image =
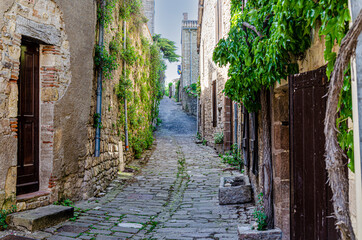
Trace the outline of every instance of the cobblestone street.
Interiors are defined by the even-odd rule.
[[[77,204],[78,207],[85,211],[74,221],[69,221],[58,226],[29,236],[41,239],[57,240],[84,239],[178,239],[237,239],[237,224],[250,224],[253,208],[252,204],[224,206],[218,205],[218,189],[220,177],[233,174],[229,171],[223,171],[227,166],[221,163],[220,159],[212,148],[195,143],[196,125],[195,119],[182,112],[181,107],[166,97],[161,103],[160,110],[160,117],[162,121],[160,128],[156,133],[155,149],[148,162],[129,184],[122,185],[118,179],[112,183],[107,194],[101,198]]]

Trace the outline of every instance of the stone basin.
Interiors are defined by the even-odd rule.
[[[248,177],[244,175],[238,175],[240,176],[228,177],[221,177],[220,179],[219,194],[219,204],[221,205],[236,204],[240,204],[247,203],[252,201],[252,190],[250,182]]]

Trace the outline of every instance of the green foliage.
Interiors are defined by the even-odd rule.
[[[263,202],[263,193],[260,193],[258,196],[258,201],[255,209],[253,215],[256,221],[257,225],[257,230],[262,231],[267,229],[267,223],[266,221],[267,217],[264,211]]]
[[[95,57],[94,62],[95,60],[95,66],[103,72],[105,78],[110,79],[112,76],[112,71],[113,71],[118,68],[117,57],[117,55],[113,53],[110,54],[107,50],[106,51],[104,46],[102,46],[96,45]]]
[[[176,54],[177,48],[174,42],[168,39],[164,38],[159,34],[155,34],[153,37],[153,39],[155,43],[163,54],[163,58],[168,60],[170,62],[178,62],[180,57],[180,56]]]
[[[127,44],[127,47],[122,49],[121,48],[120,54],[120,58],[123,60],[130,66],[134,65],[137,59],[138,58],[140,57],[137,53],[135,49],[135,47],[130,44]]]
[[[142,7],[142,3],[141,0],[123,0],[123,5],[121,6],[119,14],[120,14],[121,19],[125,20],[129,20],[132,18],[140,18],[142,17],[142,13],[141,11]]]
[[[224,140],[224,136],[223,132],[218,132],[220,133],[216,133],[214,136],[214,140],[215,144],[222,144]]]
[[[116,4],[118,0],[104,0],[105,3],[103,8],[99,3],[97,10],[97,17],[100,24],[103,24],[105,29],[107,29],[110,23],[114,20],[113,17],[114,10],[116,6]]]
[[[191,97],[197,97],[198,95],[197,87],[197,83],[194,83],[190,85],[184,87],[185,92]]]
[[[231,150],[227,152],[223,155],[221,157],[223,162],[235,167],[238,167],[241,172],[243,169],[243,164],[240,151],[239,150],[237,144],[235,144],[231,146]]]
[[[84,210],[80,208],[76,207],[75,207],[74,203],[72,203],[74,202],[68,199],[63,199],[65,200],[59,201],[54,202],[54,205],[59,205],[69,207],[73,207],[74,209],[74,217],[73,217],[68,220],[73,221],[74,221],[79,217],[81,213],[84,213],[88,211],[90,209]]]
[[[11,209],[7,210],[1,210],[0,213],[0,231],[6,230],[8,227],[7,222],[6,224],[6,219],[9,214],[16,212],[16,205],[12,205]]]
[[[202,145],[206,146],[207,144],[207,140],[205,139],[202,140]]]
[[[93,127],[96,128],[103,128],[103,126],[101,120],[101,115],[98,113],[94,113],[93,118],[94,122]]]
[[[198,140],[202,140],[202,136],[201,136],[200,132],[197,132],[196,137]]]
[[[175,98],[178,103],[179,101],[179,96],[180,84],[180,80],[178,80],[176,84],[175,90],[176,88],[175,93]]]
[[[276,82],[298,72],[297,60],[302,59],[306,51],[311,45],[311,34],[313,29],[319,29],[319,36],[325,36],[325,47],[324,58],[328,63],[326,75],[330,76],[336,59],[335,44],[340,45],[343,38],[348,30],[350,18],[347,0],[322,0],[318,1],[310,0],[249,0],[243,10],[242,1],[232,0],[231,5],[231,27],[227,38],[220,40],[214,51],[213,60],[221,66],[229,65],[229,79],[225,86],[225,94],[235,101],[243,103],[249,112],[255,112],[260,108],[259,97],[260,90],[264,88],[268,89]],[[339,141],[342,148],[351,160],[350,167],[353,171],[353,132],[348,129],[348,119],[352,119],[352,110],[349,71],[345,80],[340,101],[340,117],[337,122],[337,126],[340,130]],[[255,27],[259,34],[242,24],[247,23]]]
[[[196,91],[199,97],[201,94],[201,80],[199,75],[196,88]]]

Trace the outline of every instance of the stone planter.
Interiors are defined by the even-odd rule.
[[[223,143],[219,144],[214,143],[214,149],[216,150],[217,154],[224,154],[224,150],[223,147],[224,147]]]
[[[238,239],[241,240],[281,240],[282,238],[282,231],[279,229],[273,229],[264,231],[252,230],[250,226],[239,226],[238,229]]]
[[[247,203],[252,201],[252,194],[250,182],[247,176],[243,175],[239,175],[241,176],[229,177],[221,177],[220,179],[219,194],[219,204],[221,205],[234,204],[238,204]]]

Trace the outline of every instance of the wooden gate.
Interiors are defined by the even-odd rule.
[[[332,201],[331,203],[332,194],[327,182],[327,173],[325,169],[324,149],[325,145],[324,124],[326,105],[327,84],[326,69],[323,67],[317,70],[292,76],[289,79],[290,94],[291,148],[291,239],[306,240],[330,240],[339,239],[334,223]]]
[[[38,191],[39,189],[39,50],[38,45],[28,42],[24,42],[21,48],[21,54],[20,75],[18,83],[19,92],[18,119],[19,132],[18,139],[18,155],[17,178],[17,194],[23,194]]]

